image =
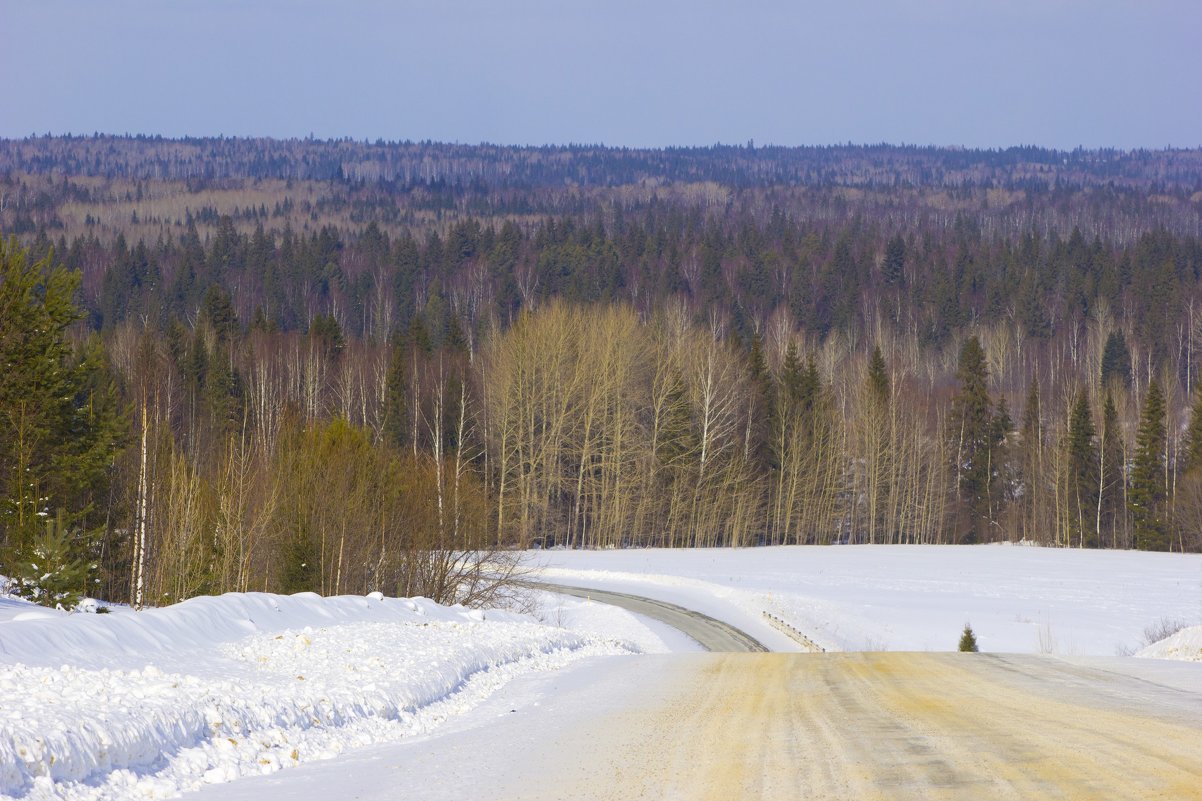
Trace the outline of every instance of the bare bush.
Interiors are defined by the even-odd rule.
[[[1189,625],[1183,620],[1176,618],[1163,617],[1144,628],[1141,642],[1145,647],[1169,638]]]

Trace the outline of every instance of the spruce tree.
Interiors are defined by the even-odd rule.
[[[970,625],[966,623],[959,642],[958,649],[961,652],[978,652],[979,648],[973,631]]]
[[[337,359],[345,349],[346,340],[340,324],[334,315],[316,314],[310,323],[309,332],[310,339],[316,343],[330,359]]]
[[[988,505],[988,520],[992,522],[1001,519],[1003,506],[1008,503],[1012,496],[1015,482],[1009,456],[1009,443],[1014,426],[1005,397],[1000,396],[991,419],[990,434]]]
[[[1131,387],[1131,356],[1122,331],[1114,331],[1109,334],[1104,347],[1101,365],[1101,381],[1103,386],[1108,388],[1116,384],[1126,389]]]
[[[887,244],[881,272],[883,282],[888,285],[897,284],[903,282],[906,253],[905,242],[901,235],[897,233]]]
[[[77,351],[68,343],[67,330],[81,316],[73,301],[80,277],[55,263],[53,252],[33,264],[14,240],[0,241],[0,383],[0,555],[20,587],[39,600],[52,602],[64,592],[83,592],[85,586],[67,587],[61,582],[77,582],[79,563],[92,563],[94,542],[104,514],[96,505],[108,496],[106,486],[122,428],[115,390],[102,352],[94,339]],[[39,578],[63,580],[48,594],[38,592]]]
[[[320,590],[321,577],[319,572],[320,552],[312,537],[299,529],[289,534],[283,545],[280,581],[280,592],[287,594]]]
[[[201,311],[201,316],[211,327],[216,338],[217,344],[226,344],[232,341],[238,332],[239,328],[239,322],[230,295],[217,284],[213,284],[207,289]]]
[[[1097,546],[1094,522],[1098,484],[1097,472],[1098,464],[1095,443],[1095,430],[1090,409],[1088,394],[1083,390],[1078,392],[1070,415],[1068,435],[1069,498],[1074,518],[1074,525],[1080,545]]]
[[[87,592],[93,566],[78,546],[78,535],[67,522],[65,513],[61,508],[54,517],[47,519],[42,530],[20,551],[16,562],[11,566],[14,594],[25,597],[46,606],[72,609]]]
[[[800,402],[803,394],[804,370],[800,361],[796,346],[792,342],[787,346],[782,367],[780,383],[784,404],[794,405]]]
[[[39,517],[46,513],[41,488],[57,454],[67,445],[62,440],[72,409],[70,399],[74,392],[70,374],[66,367],[71,352],[65,336],[68,327],[80,316],[71,300],[78,286],[78,275],[52,265],[49,259],[30,264],[26,253],[11,240],[0,243],[0,362],[4,367],[0,388],[0,498],[5,506],[0,511],[0,544],[19,550],[27,545],[41,527]]]
[[[1129,501],[1134,531],[1135,547],[1141,550],[1165,550],[1168,546],[1168,528],[1164,509],[1167,497],[1164,456],[1166,440],[1164,397],[1158,382],[1153,381],[1148,389],[1137,435],[1136,450]]]
[[[801,407],[808,415],[812,415],[822,398],[822,388],[821,377],[815,361],[811,358],[807,359],[806,368],[802,371],[799,389],[799,400]]]
[[[790,342],[786,349],[772,403],[772,416],[769,434],[771,445],[771,463],[773,471],[779,471],[783,452],[783,445],[789,438],[789,433],[798,422],[803,403],[803,395],[805,391],[805,368],[802,366],[796,346]]]
[[[1008,405],[1005,396],[1000,396],[991,419],[991,435],[995,447],[1004,443],[1014,429],[1014,424],[1009,412]],[[998,469],[995,459],[995,470]]]
[[[1099,502],[1095,524],[1100,538],[1108,532],[1111,546],[1117,544],[1120,519],[1123,508],[1123,492],[1126,480],[1123,464],[1123,449],[1116,405],[1111,394],[1107,392],[1103,406],[1102,427],[1099,445]]]
[[[875,402],[884,406],[888,404],[890,393],[890,386],[884,358],[879,346],[875,346],[869,364],[868,383],[870,393]]]
[[[411,430],[409,423],[411,411],[409,407],[410,375],[410,364],[408,360],[408,350],[404,341],[399,339],[392,345],[387,374],[387,387],[385,401],[385,411],[384,432],[387,440],[397,447],[404,447],[410,444]]]
[[[1183,453],[1181,465],[1183,472],[1189,473],[1202,469],[1202,381],[1195,386],[1194,399],[1191,408],[1190,418],[1183,449]]]
[[[999,465],[994,462],[995,456],[1000,456],[1000,445],[1009,426],[1007,414],[1004,424],[995,416],[987,389],[988,373],[985,354],[978,338],[974,335],[965,341],[960,353],[957,375],[960,387],[953,400],[949,429],[951,454],[955,460],[953,467],[961,510],[959,538],[966,543],[983,541],[991,518],[991,492],[994,476],[999,475]]]
[[[430,333],[423,314],[418,311],[410,320],[406,335],[406,340],[409,347],[414,349],[420,354],[430,354],[433,349]]]
[[[879,346],[875,346],[870,359],[867,380],[868,402],[864,411],[863,429],[865,438],[869,541],[876,542],[878,537],[888,531],[890,523],[887,507],[892,473],[894,434],[891,418],[892,393],[884,359]]]
[[[753,405],[749,425],[747,441],[748,455],[752,463],[762,470],[770,469],[772,461],[770,444],[777,414],[771,376],[763,353],[762,338],[757,334],[751,338],[749,353],[749,369],[751,380],[751,401]]]

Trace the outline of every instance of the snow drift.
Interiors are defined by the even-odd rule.
[[[94,799],[173,796],[202,784],[273,771],[292,764],[334,756],[346,748],[391,741],[426,732],[443,720],[473,706],[511,678],[530,671],[558,668],[588,655],[631,653],[631,646],[540,624],[520,615],[443,607],[429,600],[348,596],[324,599],[314,595],[233,594],[193,599],[164,609],[103,615],[14,615],[0,624],[0,797]]]
[[[1135,656],[1149,658],[1168,659],[1197,662],[1202,662],[1202,626],[1194,626],[1181,629],[1167,638],[1151,644],[1139,651]]]

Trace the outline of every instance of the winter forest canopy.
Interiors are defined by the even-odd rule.
[[[739,546],[786,543],[942,543],[1026,540],[1065,547],[1202,549],[1202,151],[967,150],[901,147],[613,149],[585,146],[542,148],[312,140],[183,139],[96,136],[0,141],[0,305],[0,572],[61,595],[78,592],[159,602],[230,590],[383,591],[469,601],[490,590],[471,554],[520,546]]]

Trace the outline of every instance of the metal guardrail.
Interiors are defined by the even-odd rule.
[[[825,653],[826,649],[817,644],[800,631],[781,618],[774,615],[764,610],[763,616],[774,628],[783,633],[799,644],[808,651],[814,653]]]

